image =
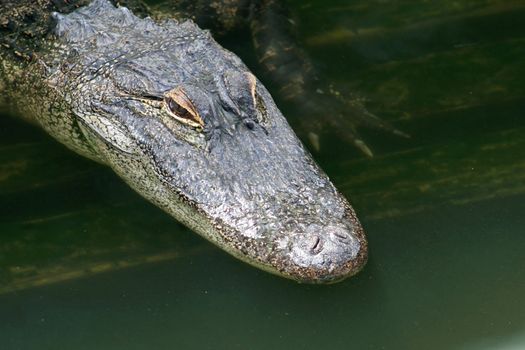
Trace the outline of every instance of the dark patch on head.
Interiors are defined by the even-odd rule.
[[[245,120],[244,125],[250,130],[254,130],[255,126],[254,122],[250,120]]]

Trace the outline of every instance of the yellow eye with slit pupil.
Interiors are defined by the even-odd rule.
[[[180,105],[177,102],[170,98],[167,99],[168,106],[171,112],[175,114],[179,117],[181,118],[190,120],[196,123],[198,123],[199,122],[196,117],[193,116],[190,112]]]
[[[176,119],[182,123],[184,123],[196,128],[204,128],[204,123],[192,102],[181,88],[179,88],[171,91],[166,95],[165,100],[166,106],[169,113]]]

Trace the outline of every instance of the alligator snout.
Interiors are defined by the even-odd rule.
[[[336,282],[354,274],[361,268],[364,262],[366,254],[366,243],[359,239],[361,232],[353,232],[356,230],[352,226],[341,224],[328,225],[324,227],[313,223],[305,228],[304,232],[294,234],[291,239],[289,245],[289,260],[286,273],[295,276],[294,278],[301,281],[311,283],[325,283]]]

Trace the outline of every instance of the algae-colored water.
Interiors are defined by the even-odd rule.
[[[136,195],[108,169],[73,154],[40,131],[4,114],[0,118],[0,349],[10,349],[463,349],[525,349],[525,44],[524,1],[352,1],[289,1],[302,43],[318,68],[323,81],[367,99],[367,108],[412,136],[409,140],[373,130],[359,130],[376,155],[371,160],[335,136],[335,130],[320,135],[321,149],[313,154],[338,187],[352,201],[369,235],[371,261],[357,277],[328,287],[301,285],[261,272],[234,259],[203,240]],[[239,52],[254,70],[258,70],[244,33],[227,39],[226,46]],[[297,129],[305,140],[308,131]],[[289,120],[297,127],[297,116]]]

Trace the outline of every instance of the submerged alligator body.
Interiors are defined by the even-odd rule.
[[[334,282],[355,274],[366,263],[367,245],[362,228],[352,208],[310,156],[291,129],[265,88],[237,57],[217,44],[208,32],[202,30],[190,21],[165,20],[157,22],[149,18],[137,18],[127,7],[116,7],[107,0],[95,0],[86,6],[63,13],[52,12],[53,1],[7,1],[0,3],[0,9],[14,18],[32,16],[35,36],[26,40],[38,41],[30,52],[18,49],[16,45],[27,46],[23,40],[4,40],[0,52],[0,86],[5,97],[16,105],[23,117],[39,125],[55,138],[76,152],[109,166],[137,192],[204,237],[243,261],[270,272],[302,282],[313,283]]]

